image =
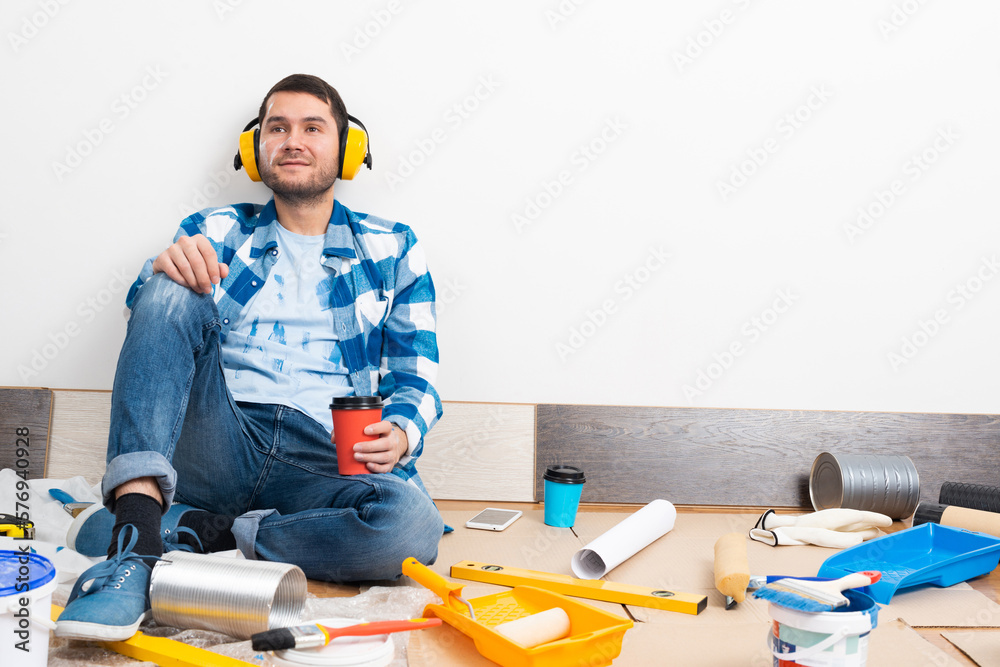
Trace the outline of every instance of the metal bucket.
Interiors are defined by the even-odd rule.
[[[864,455],[834,454],[823,452],[815,459],[810,473],[809,490],[811,502],[816,511],[832,508],[847,508],[877,512],[895,519],[902,519],[912,515],[919,501],[919,477],[910,457],[899,455]]]
[[[295,565],[265,561],[230,558],[175,551],[166,554],[153,568],[150,586],[150,599],[154,621],[160,624],[178,628],[211,630],[247,640],[253,634],[275,628],[294,626],[299,623],[306,596],[307,582],[303,571]]]

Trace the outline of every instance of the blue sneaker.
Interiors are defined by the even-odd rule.
[[[105,557],[112,538],[115,517],[101,503],[96,503],[79,514],[74,520],[67,534],[67,546],[86,556],[93,557]],[[176,550],[193,551],[190,546],[181,544],[177,541],[179,534],[190,534],[201,544],[192,530],[185,528],[178,528],[179,521],[186,512],[197,508],[175,502],[161,519],[161,535],[163,539],[165,552]]]
[[[119,554],[93,566],[80,575],[69,596],[67,605],[56,622],[55,636],[63,638],[108,641],[123,641],[133,636],[141,624],[151,613],[149,594],[151,567],[144,560],[160,560],[154,556],[139,556],[132,551],[138,538],[138,531],[130,523],[120,531],[118,539]],[[128,543],[124,545],[125,533],[131,534]],[[83,588],[88,582],[90,587]]]

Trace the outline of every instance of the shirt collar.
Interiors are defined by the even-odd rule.
[[[358,257],[354,247],[354,236],[352,232],[347,209],[339,201],[335,200],[326,234],[323,254],[327,256],[339,256],[353,259]],[[272,223],[278,224],[273,196],[261,211],[258,217],[257,226],[266,226]],[[268,240],[265,250],[275,241],[272,235]]]
[[[339,201],[334,200],[334,205],[325,237],[324,255],[351,258],[358,258],[354,246],[354,239],[346,209]]]

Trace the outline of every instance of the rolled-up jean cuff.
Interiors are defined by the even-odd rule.
[[[266,510],[255,510],[237,517],[231,530],[236,540],[237,547],[246,559],[253,560],[259,559],[255,551],[255,547],[259,525],[262,520],[277,511],[271,508]]]
[[[172,503],[176,488],[177,474],[167,459],[158,452],[143,451],[122,454],[114,458],[108,465],[102,481],[102,492],[103,502],[110,512],[114,513],[114,491],[120,485],[133,480],[145,477],[155,478],[163,498],[163,513]]]

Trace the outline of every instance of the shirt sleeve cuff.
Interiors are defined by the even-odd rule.
[[[418,427],[412,421],[399,417],[394,417],[387,419],[405,432],[407,439],[407,450],[403,456],[399,459],[399,465],[404,465],[408,463],[412,457],[414,449],[421,439],[422,435]]]

